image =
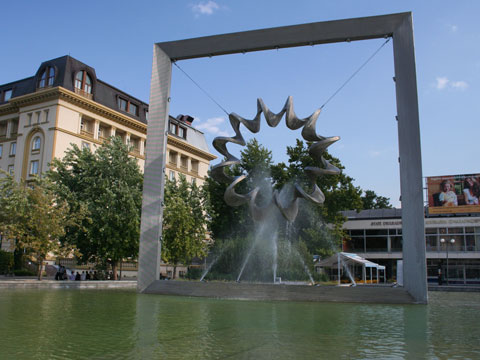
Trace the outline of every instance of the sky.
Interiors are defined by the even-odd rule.
[[[213,0],[100,1],[86,0],[81,2],[20,0],[3,3],[0,15],[3,32],[0,54],[0,84],[33,76],[42,62],[65,55],[69,55],[95,68],[98,78],[146,102],[149,98],[153,48],[155,43],[219,34],[306,23],[411,11],[413,15],[421,137],[423,176],[433,176],[455,174],[479,173],[480,169],[475,159],[479,159],[480,67],[480,28],[478,24],[480,0],[445,1],[323,0],[288,1],[284,0],[241,1]],[[305,118],[322,106],[330,97],[365,61],[381,47],[378,52],[339,93],[326,104],[317,122],[317,133],[324,136],[340,136],[341,140],[331,146],[328,150],[342,161],[345,173],[353,178],[356,185],[390,198],[393,205],[400,207],[398,150],[392,43],[379,39],[373,40],[275,50],[183,61],[177,64],[225,109],[251,119],[256,114],[256,99],[261,97],[273,112],[280,112],[288,96],[293,96],[296,114]],[[194,117],[193,125],[204,132],[212,153],[219,155],[210,144],[215,136],[233,135],[226,113],[212,101],[177,68],[173,66],[170,115],[187,114]],[[294,145],[301,132],[288,130],[283,122],[272,130],[263,121],[260,133],[253,135],[243,128],[242,132],[247,140],[255,136],[263,146],[271,150],[275,162],[287,161],[286,147]],[[242,148],[231,145],[231,152],[237,155]]]

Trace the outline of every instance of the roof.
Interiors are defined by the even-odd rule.
[[[186,139],[184,139],[171,133],[169,128],[169,134],[170,134],[183,141],[185,141],[189,144],[205,152],[210,153],[205,137],[203,132],[197,129],[192,126],[187,122],[177,118],[170,116],[169,121],[174,123],[179,124],[188,129],[186,132]]]
[[[314,266],[319,267],[338,267],[338,259],[339,255],[344,262],[348,264],[352,264],[353,263],[358,264],[364,266],[368,268],[376,268],[381,270],[385,270],[385,266],[380,265],[363,258],[356,254],[352,253],[341,252],[336,254],[335,254],[328,258],[320,261],[319,263]]]
[[[135,120],[145,123],[147,123],[146,116],[148,109],[148,104],[132,96],[97,78],[95,69],[70,56],[66,55],[58,58],[49,60],[41,63],[34,76],[5,84],[0,84],[0,92],[7,90],[12,89],[12,98],[17,97],[35,92],[41,76],[47,67],[55,67],[55,77],[51,86],[52,87],[60,86],[73,92],[75,91],[74,84],[75,75],[80,71],[86,71],[92,81],[93,94],[92,100],[116,111],[121,112]],[[120,109],[117,104],[119,96],[132,103],[138,106],[138,116],[133,115]],[[0,101],[0,105],[6,102]]]
[[[349,220],[371,219],[374,218],[385,218],[383,219],[392,218],[401,218],[402,214],[402,208],[392,208],[390,209],[374,209],[362,210],[358,212],[354,210],[343,211],[342,214]]]

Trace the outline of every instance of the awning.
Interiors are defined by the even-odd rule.
[[[320,261],[314,266],[317,267],[338,268],[338,279],[340,284],[340,268],[344,268],[347,274],[354,285],[356,284],[354,279],[349,269],[349,267],[357,265],[362,266],[363,270],[362,275],[363,280],[365,283],[367,279],[366,274],[367,273],[366,269],[369,268],[370,270],[370,279],[372,282],[373,278],[372,269],[376,269],[376,273],[377,281],[378,283],[378,271],[383,271],[384,282],[386,281],[385,276],[385,266],[380,265],[363,258],[356,254],[352,253],[341,252],[336,254],[335,254],[328,258]]]

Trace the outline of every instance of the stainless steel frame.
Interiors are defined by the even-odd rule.
[[[171,79],[172,61],[264,50],[388,37],[393,37],[393,42],[398,128],[403,234],[404,286],[418,303],[428,303],[427,288],[424,231],[421,154],[415,61],[412,16],[411,12],[394,14],[314,23],[249,31],[154,44],[154,50],[151,87],[147,150],[144,182],[138,280],[138,291],[143,291],[159,277],[161,241],[162,206],[165,164],[166,137]]]

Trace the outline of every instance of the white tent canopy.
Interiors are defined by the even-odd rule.
[[[383,271],[383,278],[384,282],[386,281],[385,270],[385,266],[380,265],[370,261],[357,255],[353,253],[340,252],[330,257],[320,261],[316,266],[322,268],[338,268],[338,281],[340,285],[340,269],[343,267],[345,271],[354,285],[356,285],[355,279],[351,274],[350,269],[356,266],[362,266],[362,275],[363,283],[366,283],[367,279],[367,269],[369,269],[369,280],[373,283],[373,269],[375,269],[377,284],[379,281],[379,271]]]

